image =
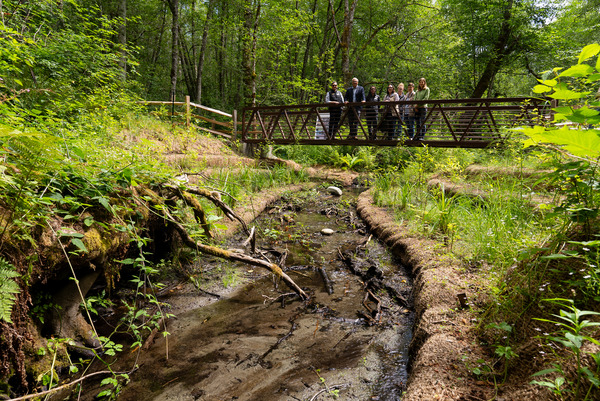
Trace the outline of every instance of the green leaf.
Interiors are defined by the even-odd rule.
[[[600,245],[600,240],[593,240],[591,241],[567,241],[567,242],[572,244],[579,245],[586,247],[599,247]]]
[[[555,99],[568,100],[579,99],[584,97],[591,93],[592,92],[580,92],[574,91],[567,89],[560,89],[562,90],[557,90],[553,93],[549,95],[548,96]]]
[[[584,61],[596,55],[600,50],[600,45],[596,43],[585,46],[579,55],[579,59],[578,63],[580,64]]]
[[[600,156],[600,131],[591,129],[585,130],[573,130],[567,127],[553,130],[547,130],[543,127],[526,127],[522,130],[530,139],[525,141],[525,146],[530,146],[542,143],[561,145],[566,150],[575,156],[590,157],[595,157]]]
[[[569,256],[561,254],[550,254],[552,255],[548,255],[540,257],[540,259],[548,260],[563,259],[568,259],[572,257],[570,256]]]
[[[8,323],[12,323],[11,316],[12,312],[12,308],[15,302],[16,298],[15,294],[20,293],[20,286],[13,280],[20,276],[16,271],[15,267],[2,258],[0,258],[0,319]]]
[[[98,200],[99,203],[103,206],[109,211],[112,211],[110,204],[107,198],[100,196],[92,198]]]
[[[556,79],[546,80],[542,80],[538,79],[538,82],[545,86],[550,86],[550,87],[554,86],[558,84],[558,82]]]
[[[559,371],[555,368],[549,368],[551,369],[546,369],[533,374],[531,377],[535,377],[545,375],[551,373],[553,373]]]
[[[591,66],[587,64],[577,64],[579,65],[572,66],[566,70],[562,72],[559,76],[578,77],[584,77],[594,73],[594,68]]]
[[[592,74],[587,77],[586,83],[593,83],[599,80],[600,80],[600,73],[594,73],[596,74]],[[599,59],[600,61],[600,58]]]
[[[72,244],[76,246],[79,250],[85,253],[89,252],[88,251],[83,242],[78,238],[73,238],[71,241]]]
[[[581,336],[575,335],[569,332],[567,332],[566,331],[565,336],[577,349],[580,349],[582,347],[583,341],[583,337]]]
[[[555,111],[555,112],[568,115],[572,113],[573,112],[573,108],[569,106],[560,106],[552,109]]]
[[[533,87],[532,91],[535,93],[543,93],[548,92],[553,89],[552,88],[548,86],[544,85],[537,85]]]
[[[67,228],[61,228],[58,232],[59,236],[62,237],[63,237],[83,238],[85,236],[84,235],[80,233],[71,231],[63,231],[66,230],[70,230]]]

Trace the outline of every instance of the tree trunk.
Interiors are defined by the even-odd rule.
[[[209,1],[207,7],[207,14],[202,36],[201,47],[199,51],[197,67],[196,72],[196,86],[194,96],[195,94],[195,100],[197,103],[201,103],[203,67],[204,63],[208,39],[208,34],[209,26],[212,21],[213,9],[212,1]]]
[[[166,17],[167,13],[163,2],[163,7],[161,11],[163,17],[161,22],[161,26],[158,33],[158,36],[155,42],[155,46],[152,52],[151,61],[151,68],[147,80],[146,91],[146,95],[151,92],[153,87],[154,79],[156,72],[157,62],[159,58],[162,48],[163,37],[166,24]]]
[[[511,53],[514,46],[511,40],[513,29],[511,25],[511,12],[513,4],[513,0],[509,0],[504,11],[503,19],[500,33],[495,44],[490,58],[470,98],[481,98],[489,89],[494,78],[502,66],[507,56]]]
[[[194,61],[191,57],[188,49],[186,45],[181,38],[179,41],[179,48],[182,72],[185,85],[186,85],[187,93],[193,93],[195,86],[195,76]],[[182,38],[185,36],[179,30],[179,37]]]
[[[179,48],[179,0],[166,0],[169,6],[172,13],[172,44],[171,48],[172,52],[171,59],[170,88],[170,99],[171,101],[175,99],[177,83],[178,72],[179,54],[178,52]]]
[[[127,33],[127,0],[120,0],[119,5],[119,14],[120,22],[118,32],[118,38],[120,46],[120,52],[119,67],[121,68],[122,74],[121,78],[124,82],[127,77]]]
[[[244,102],[246,106],[255,106],[256,102],[256,45],[257,41],[256,32],[260,15],[260,1],[257,5],[255,11],[253,8],[252,0],[246,0],[245,7],[243,41],[244,45],[242,51],[242,65],[244,90]]]
[[[306,77],[306,73],[310,56],[312,49],[313,40],[314,36],[312,32],[308,34],[306,43],[301,72],[301,78],[303,81]],[[313,16],[316,12],[317,8],[318,0],[314,0],[312,11]],[[302,91],[301,103],[305,103],[306,94],[306,90]]]
[[[342,72],[345,82],[348,83],[352,80],[352,72],[350,69],[350,50],[351,36],[354,20],[354,16],[358,0],[353,0],[352,4],[350,4],[349,0],[344,0],[344,25],[342,33],[340,46],[342,63]]]

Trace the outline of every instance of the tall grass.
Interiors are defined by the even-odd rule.
[[[295,171],[288,168],[285,166],[277,165],[270,168],[262,169],[246,166],[237,169],[221,169],[213,175],[211,182],[212,187],[229,195],[224,199],[230,206],[234,206],[237,201],[265,189],[276,187],[283,185],[290,185],[309,181],[309,177],[305,170]]]
[[[464,183],[464,168],[475,158],[471,151],[445,152],[438,149],[420,149],[403,171],[380,173],[374,181],[374,197],[376,204],[392,208],[396,215],[411,232],[446,240],[451,237],[453,245],[452,251],[464,260],[482,262],[492,265],[500,273],[513,264],[522,250],[543,242],[553,233],[559,223],[540,209],[535,208],[528,196],[531,192],[531,179],[510,177],[506,180],[484,176],[477,177],[478,188],[483,189],[488,195],[485,199],[462,196],[451,197],[438,190],[427,189],[426,181],[435,173],[457,183]],[[498,159],[497,154],[492,159]]]

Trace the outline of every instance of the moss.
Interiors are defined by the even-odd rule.
[[[87,257],[90,259],[95,259],[99,258],[104,259],[107,254],[109,250],[111,245],[111,241],[110,236],[103,236],[99,229],[95,228],[91,228],[84,233],[83,241],[89,251]]]
[[[54,366],[54,376],[55,380],[60,379],[57,370],[62,367],[66,367],[70,365],[70,361],[67,352],[65,341],[58,341],[49,343],[47,339],[43,338],[31,323],[28,330],[32,335],[33,339],[31,343],[26,343],[24,350],[26,361],[26,372],[29,377],[32,377],[35,382],[42,382],[44,375],[50,375]],[[57,354],[55,359],[54,352],[49,349],[49,345],[52,349],[56,349]]]

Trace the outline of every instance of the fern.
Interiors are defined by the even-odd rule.
[[[19,276],[14,266],[2,258],[0,258],[0,320],[4,320],[5,322],[12,323],[11,317],[12,309],[16,299],[15,293],[17,295],[20,291],[19,285],[13,279]]]

